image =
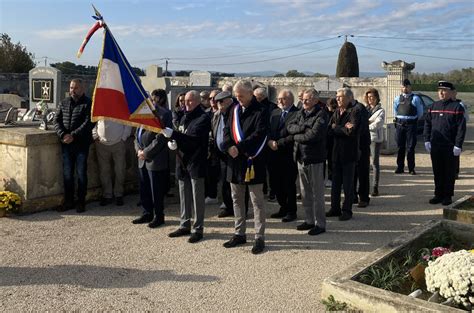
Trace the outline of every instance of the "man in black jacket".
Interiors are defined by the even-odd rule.
[[[355,166],[359,156],[359,118],[355,109],[352,104],[353,92],[348,88],[341,88],[337,90],[336,99],[338,103],[338,107],[331,118],[329,130],[334,137],[333,156],[333,176],[331,194],[331,209],[326,214],[327,217],[338,216],[341,221],[352,219],[352,206],[354,194],[353,187]],[[341,213],[341,206],[340,202],[341,196],[341,185],[343,185],[344,195],[344,201]]]
[[[318,105],[319,96],[316,90],[312,89],[308,89],[303,94],[303,105],[296,117],[288,127],[288,132],[292,135],[295,142],[294,157],[297,162],[300,179],[300,185],[302,196],[302,201],[305,212],[305,222],[297,226],[297,230],[309,230],[308,235],[318,235],[325,232],[326,226],[324,191],[325,187],[324,182],[324,164],[326,157],[326,142],[328,123],[328,117],[327,112]]]
[[[231,108],[229,122],[224,129],[224,147],[228,154],[227,173],[227,179],[231,184],[232,197],[234,206],[235,224],[235,234],[230,240],[224,243],[224,247],[229,248],[235,247],[246,243],[246,234],[245,193],[248,186],[254,211],[255,233],[255,243],[252,249],[253,254],[261,253],[264,249],[265,213],[262,187],[266,177],[266,169],[264,157],[261,153],[266,144],[268,129],[268,110],[259,103],[253,95],[252,83],[241,80],[234,87],[234,95],[240,103]]]
[[[74,79],[70,82],[69,93],[71,95],[62,101],[57,111],[55,118],[55,130],[61,142],[63,165],[64,193],[64,201],[62,207],[57,211],[65,211],[74,208],[74,202],[75,184],[74,173],[77,172],[78,176],[78,190],[77,195],[78,201],[76,211],[80,213],[85,211],[85,201],[87,190],[87,162],[89,151],[89,146],[92,142],[92,131],[93,125],[90,120],[91,108],[91,100],[84,95],[85,88],[82,80],[78,79]]]
[[[194,223],[192,227],[193,230],[188,242],[195,243],[199,241],[203,238],[204,217],[205,208],[204,185],[204,179],[206,172],[209,134],[211,127],[209,114],[205,113],[200,104],[200,93],[194,90],[185,94],[185,112],[179,123],[178,131],[174,131],[170,128],[166,128],[162,130],[164,136],[173,140],[172,142],[178,150],[177,152],[176,173],[179,185],[180,203],[180,211],[181,215],[180,226],[177,230],[169,234],[169,237],[179,237],[191,234],[191,222],[192,210],[194,207]]]
[[[458,99],[456,101],[456,92],[453,84],[446,81],[440,81],[438,84],[438,95],[440,100],[432,104],[426,115],[424,127],[424,131],[425,149],[429,152],[431,156],[435,187],[435,197],[429,200],[429,204],[437,204],[448,205],[452,203],[452,197],[454,194],[454,190],[456,170],[456,165],[455,157],[461,154],[466,131],[466,120],[464,117],[464,108]]]
[[[269,139],[267,143],[269,148],[267,156],[269,172],[270,185],[275,194],[280,207],[279,211],[271,215],[272,218],[282,218],[282,222],[290,222],[296,220],[297,217],[296,188],[297,166],[293,158],[293,149],[294,143],[292,135],[288,133],[287,127],[295,119],[298,110],[294,105],[294,94],[288,89],[282,89],[278,96],[278,100],[279,108],[274,109],[270,117],[270,128]]]

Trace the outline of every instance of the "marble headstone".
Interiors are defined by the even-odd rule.
[[[211,73],[206,71],[192,71],[190,74],[190,86],[196,87],[207,87],[211,86],[212,81],[211,80]]]
[[[35,105],[42,100],[47,104],[49,108],[56,108],[61,100],[61,71],[55,68],[51,67],[37,67],[30,70],[29,75],[30,99],[29,108],[31,109],[37,106]]]

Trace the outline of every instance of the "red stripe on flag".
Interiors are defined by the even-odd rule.
[[[110,117],[123,120],[128,121],[130,115],[126,99],[124,94],[116,90],[110,89],[101,88],[97,88],[95,92],[94,105],[93,109],[92,116],[99,116]]]

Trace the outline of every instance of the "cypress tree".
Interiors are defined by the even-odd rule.
[[[359,71],[358,58],[356,48],[351,42],[346,41],[340,49],[338,59],[336,73],[336,77],[359,77]]]

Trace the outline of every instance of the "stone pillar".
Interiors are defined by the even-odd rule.
[[[383,62],[381,66],[385,70],[387,71],[387,98],[380,101],[385,101],[386,112],[385,119],[385,123],[390,123],[394,120],[393,106],[393,102],[396,96],[400,95],[401,91],[400,87],[404,79],[407,78],[411,70],[415,69],[415,63],[407,63],[403,61],[399,60],[391,63]]]

